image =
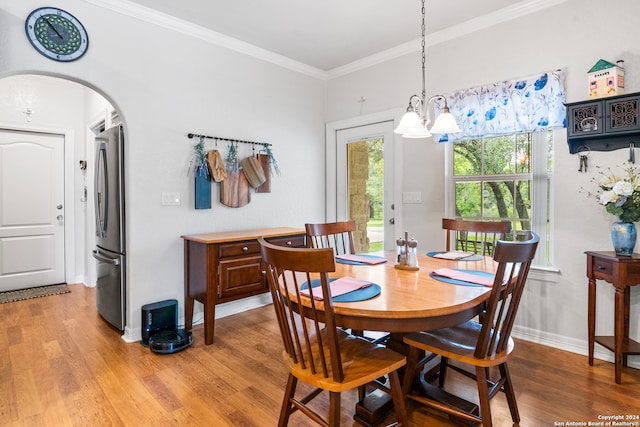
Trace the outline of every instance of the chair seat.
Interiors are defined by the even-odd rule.
[[[358,387],[367,384],[400,368],[406,364],[406,359],[403,355],[359,337],[347,333],[338,329],[338,338],[344,374],[344,378],[342,382],[333,381],[331,373],[331,367],[328,365],[329,377],[325,378],[320,367],[316,365],[316,374],[312,373],[310,367],[303,368],[300,363],[294,363],[287,353],[283,351],[283,357],[293,376],[315,387],[334,392],[340,392]],[[325,340],[326,330],[322,330],[321,337]],[[318,361],[321,359],[314,354],[314,360]]]
[[[482,326],[482,324],[472,321],[468,321],[460,325],[450,328],[441,329],[429,332],[424,332],[410,333],[404,336],[404,342],[409,345],[455,360],[473,365],[486,367],[493,366],[503,363],[507,360],[514,347],[514,342],[510,336],[505,351],[496,353],[483,359],[476,358],[474,354]]]

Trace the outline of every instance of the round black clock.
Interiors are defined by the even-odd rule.
[[[25,30],[29,40],[36,50],[45,56],[53,60],[66,62],[73,61],[81,57],[88,49],[88,36],[85,29],[78,19],[69,13],[61,9],[53,7],[43,7],[30,12],[25,24]]]

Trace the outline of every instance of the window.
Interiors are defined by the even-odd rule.
[[[521,78],[488,84],[445,95],[449,102],[450,110],[462,128],[462,132],[440,136],[438,142],[453,142],[449,154],[447,187],[448,205],[448,215],[464,219],[489,220],[509,220],[512,225],[511,239],[517,239],[530,229],[541,237],[534,264],[539,267],[551,267],[553,258],[551,238],[553,232],[551,195],[554,137],[560,133],[552,130],[563,126],[566,119],[564,81],[562,70],[552,70]]]
[[[551,226],[551,202],[553,147],[553,130],[542,131],[467,140],[451,144],[450,186],[449,197],[451,209],[450,215],[467,220],[505,220],[511,222],[511,232],[507,239],[518,240],[530,229],[541,236],[535,262],[539,266],[551,266],[552,257],[550,244]]]

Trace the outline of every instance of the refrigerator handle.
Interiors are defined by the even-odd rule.
[[[106,257],[98,252],[97,250],[93,250],[92,252],[94,258],[102,262],[103,262],[116,266],[120,264],[120,260],[107,257]]]
[[[108,185],[108,175],[106,151],[105,142],[100,142],[97,149],[96,162],[94,176],[95,197],[94,197],[96,228],[96,235],[101,238],[105,237],[107,232],[106,228],[108,219],[108,194],[109,190]],[[104,141],[104,140],[97,138],[96,141]]]

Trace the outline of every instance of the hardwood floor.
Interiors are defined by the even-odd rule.
[[[0,425],[17,426],[276,426],[287,373],[281,361],[281,343],[271,305],[216,321],[216,343],[205,347],[202,324],[194,328],[194,346],[180,353],[168,355],[154,354],[138,343],[128,344],[99,317],[95,308],[95,290],[81,285],[70,285],[71,293],[11,303],[0,304]],[[621,385],[614,384],[612,363],[598,361],[590,368],[585,357],[525,342],[518,342],[510,365],[523,426],[558,426],[568,422],[598,422],[600,416],[640,416],[640,371],[625,367]],[[416,408],[410,403],[410,418],[415,426],[452,426],[448,419],[438,413]],[[496,426],[512,426],[504,395],[492,399],[493,421]],[[344,394],[341,424],[348,426],[358,426],[352,419],[356,392]],[[473,398],[473,384],[462,379],[452,382],[452,388]],[[300,414],[294,414],[290,426],[313,425]]]

